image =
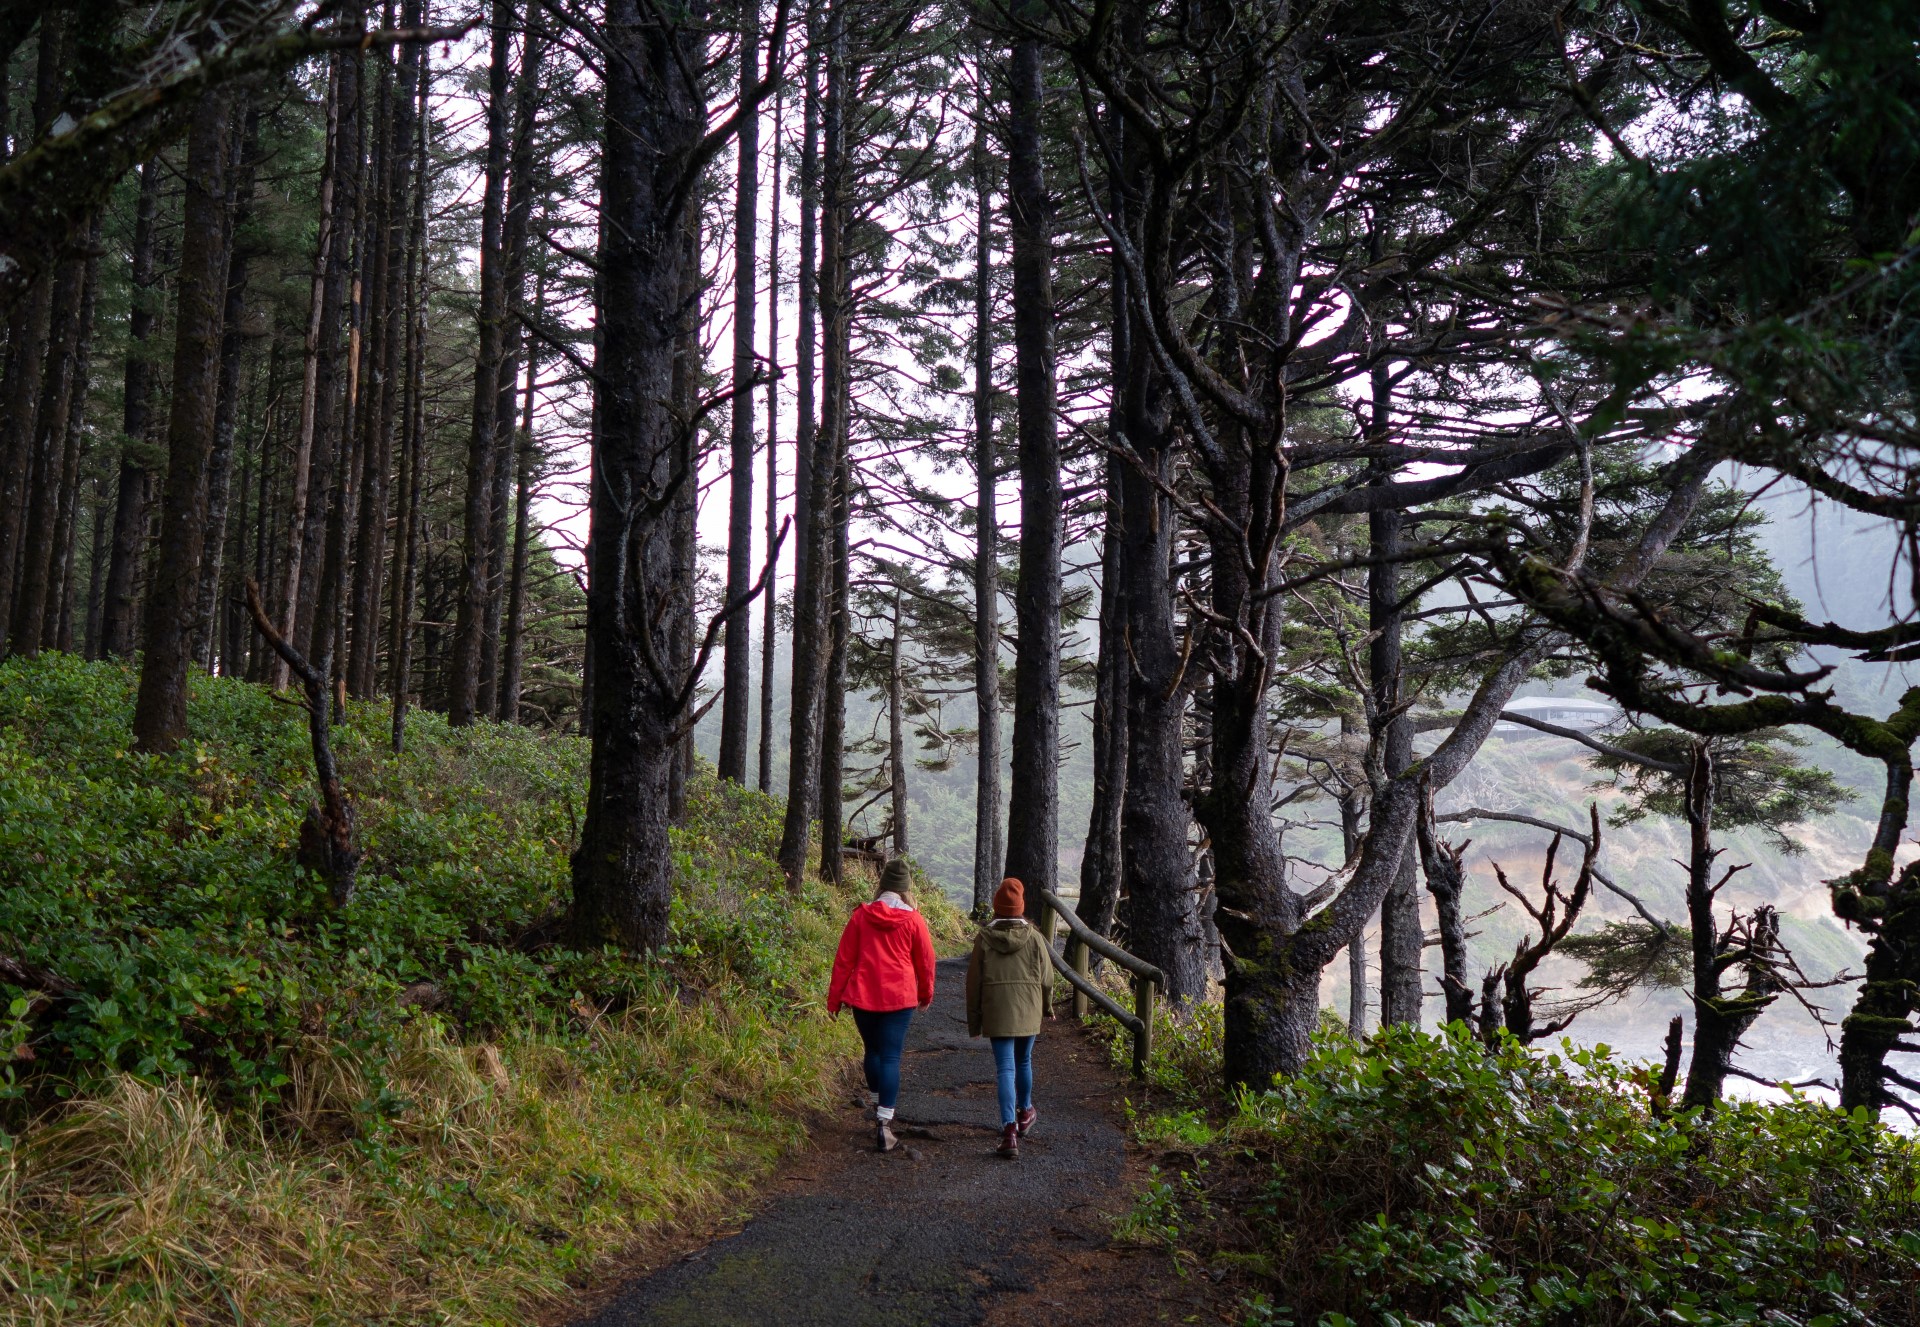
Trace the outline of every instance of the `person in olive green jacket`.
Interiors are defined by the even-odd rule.
[[[1032,1101],[1032,1049],[1044,1015],[1050,976],[1046,939],[1024,916],[1024,889],[1019,879],[1007,878],[993,899],[994,919],[978,933],[968,964],[966,987],[969,1035],[989,1037],[995,1060],[1002,1129],[998,1155],[1011,1160],[1018,1157],[1019,1139],[1030,1132],[1038,1116]]]

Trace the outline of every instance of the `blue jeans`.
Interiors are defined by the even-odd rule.
[[[990,1037],[996,1068],[997,1085],[1002,1127],[1016,1123],[1018,1111],[1030,1108],[1032,1104],[1032,1049],[1036,1038],[1032,1035],[1016,1037]]]
[[[865,1046],[863,1068],[868,1089],[877,1093],[879,1106],[891,1110],[896,1106],[900,1085],[900,1065],[909,1026],[915,1011],[912,1007],[880,1013],[852,1007],[853,1018]]]

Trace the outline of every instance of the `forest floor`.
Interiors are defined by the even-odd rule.
[[[851,1092],[841,1110],[819,1121],[810,1145],[776,1173],[750,1221],[639,1275],[616,1268],[573,1327],[828,1327],[953,1327],[1045,1321],[1052,1325],[1233,1321],[1229,1297],[1204,1274],[1181,1277],[1165,1249],[1116,1243],[1114,1229],[1146,1179],[1146,1160],[1127,1141],[1123,1101],[1138,1089],[1110,1064],[1104,1046],[1066,1021],[1049,1024],[1035,1051],[1035,1100],[1041,1114],[1016,1163],[994,1156],[998,1120],[991,1059],[984,1042],[967,1038],[963,997],[964,959],[942,960],[934,1005],[911,1028],[899,1110],[902,1147],[885,1156],[873,1150],[872,1127]]]

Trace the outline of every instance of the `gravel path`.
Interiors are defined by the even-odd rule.
[[[581,1327],[953,1327],[984,1322],[995,1305],[1029,1298],[1058,1264],[1106,1247],[1111,1213],[1124,1203],[1128,1186],[1124,1138],[1113,1107],[1127,1086],[1096,1045],[1065,1021],[1049,1022],[1034,1051],[1038,1125],[1011,1164],[994,1156],[998,1117],[988,1043],[966,1037],[963,991],[964,959],[941,961],[934,1005],[913,1020],[903,1072],[901,1149],[883,1156],[872,1150],[872,1127],[850,1101],[785,1180],[784,1188],[744,1229],[628,1286]]]

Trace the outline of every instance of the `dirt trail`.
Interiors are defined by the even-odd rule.
[[[993,1156],[999,1121],[987,1043],[967,1038],[963,1002],[964,959],[941,962],[934,1005],[913,1020],[899,1101],[903,1147],[885,1156],[872,1150],[872,1128],[851,1101],[773,1186],[780,1190],[745,1228],[627,1286],[578,1327],[951,1327],[1005,1320],[1079,1320],[1126,1323],[1187,1319],[1195,1287],[1175,1284],[1165,1255],[1110,1249],[1111,1216],[1125,1207],[1135,1187],[1117,1105],[1128,1088],[1096,1044],[1066,1021],[1050,1022],[1035,1051],[1037,1126],[1013,1164]]]

